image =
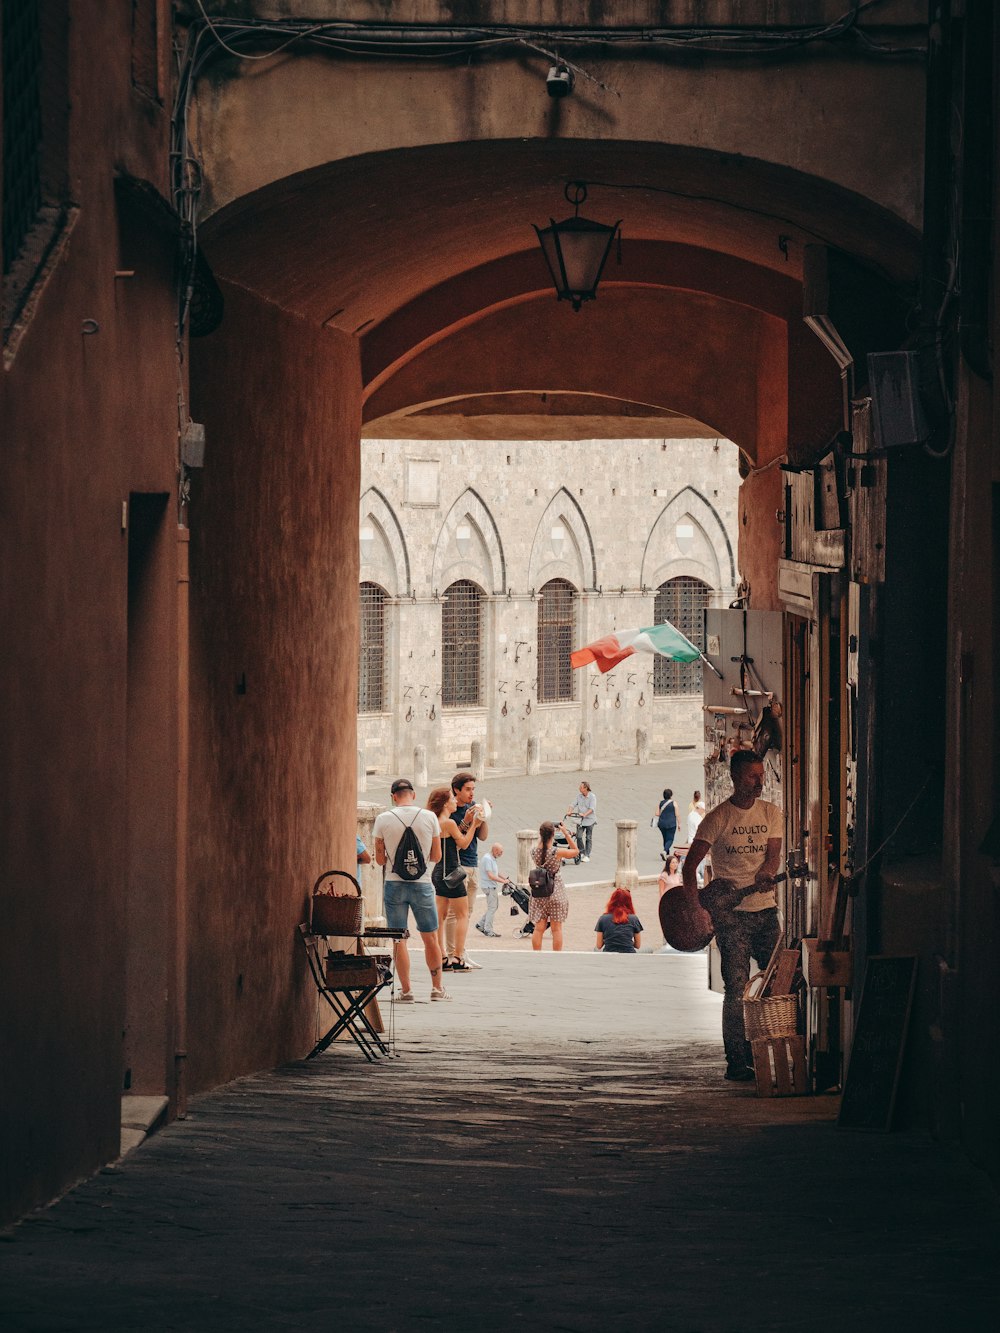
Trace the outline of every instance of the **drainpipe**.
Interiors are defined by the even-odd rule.
[[[177,529],[177,723],[176,854],[174,1002],[174,1082],[175,1110],[178,1118],[186,1117],[187,1097],[187,957],[188,939],[187,902],[188,793],[189,773],[189,529],[179,525]]]

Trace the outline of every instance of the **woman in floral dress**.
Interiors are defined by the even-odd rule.
[[[563,943],[563,924],[568,917],[569,899],[561,874],[561,861],[575,859],[578,853],[575,841],[563,823],[558,826],[566,839],[568,846],[556,848],[553,844],[556,827],[551,821],[544,821],[539,828],[539,842],[533,853],[535,866],[547,868],[555,876],[555,888],[553,894],[546,898],[530,898],[529,920],[534,926],[532,947],[536,952],[541,950],[546,926],[551,925],[553,951],[561,951]]]

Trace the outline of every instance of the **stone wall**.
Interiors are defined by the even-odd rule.
[[[583,735],[589,733],[596,762],[634,755],[637,728],[646,732],[653,758],[701,744],[700,694],[654,696],[652,660],[639,657],[603,677],[592,667],[573,672],[571,701],[538,702],[538,592],[550,579],[566,579],[576,591],[574,647],[611,633],[653,623],[656,588],[676,576],[694,577],[708,586],[711,606],[726,606],[734,593],[738,476],[736,447],[726,440],[630,440],[488,443],[467,441],[367,440],[362,442],[361,580],[377,584],[388,596],[385,613],[386,671],[382,712],[360,714],[357,733],[367,769],[382,773],[411,770],[415,746],[425,746],[431,777],[469,762],[471,742],[482,741],[488,766],[514,769],[524,764],[528,739],[538,737],[542,764],[577,761]],[[451,708],[442,704],[441,623],[443,594],[459,578],[473,582],[485,594],[481,622],[481,692],[478,706]]]

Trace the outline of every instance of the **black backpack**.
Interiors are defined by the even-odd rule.
[[[397,814],[396,816],[404,826],[404,832],[399,841],[392,863],[392,869],[394,876],[403,881],[414,881],[420,879],[425,873],[427,864],[418,839],[413,830],[412,822],[408,824]]]

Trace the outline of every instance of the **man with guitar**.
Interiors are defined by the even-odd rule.
[[[774,886],[781,854],[783,817],[780,807],[760,799],[764,780],[763,761],[751,750],[737,750],[731,758],[730,769],[734,789],[731,797],[704,816],[683,865],[684,891],[698,902],[697,867],[710,854],[714,879],[701,893],[700,902],[711,915],[720,952],[725,992],[723,1011],[723,1035],[727,1064],[725,1076],[729,1081],[748,1082],[754,1078],[750,1048],[745,1036],[742,1002],[744,989],[749,978],[751,955],[761,967],[768,962],[780,935]]]

